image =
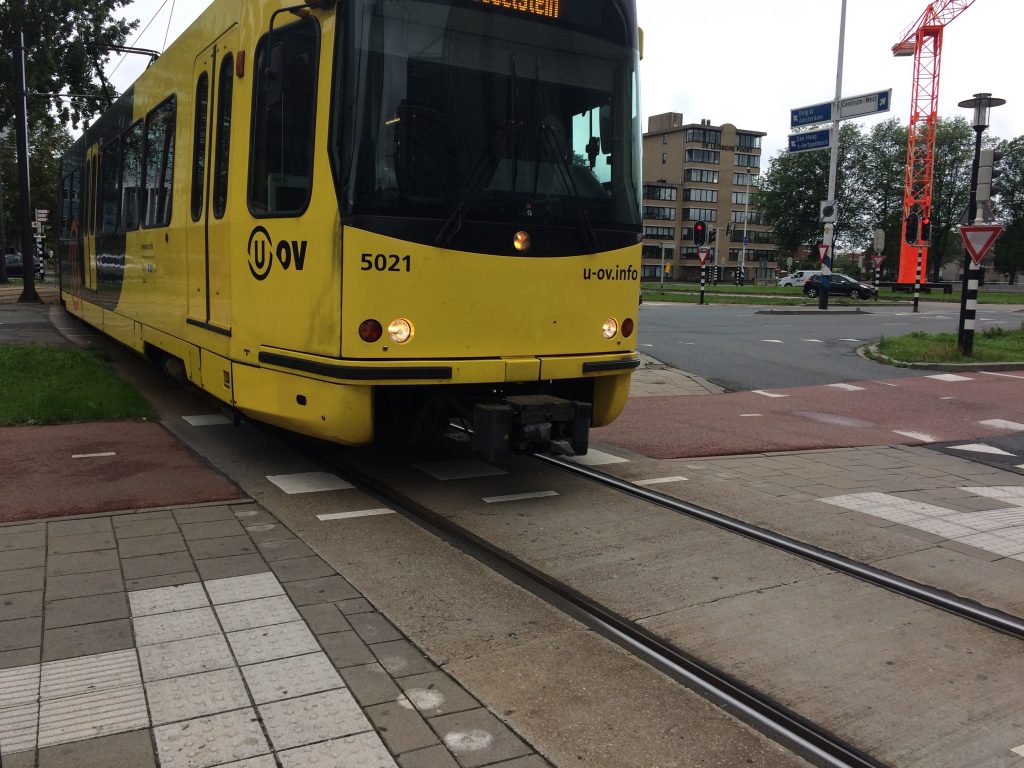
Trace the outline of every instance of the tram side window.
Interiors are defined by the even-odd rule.
[[[71,179],[71,175],[69,174],[62,177],[61,184],[61,200],[60,223],[60,230],[62,238],[67,238],[69,234],[69,228],[71,215],[70,210],[70,204],[71,200],[70,195]]]
[[[100,168],[100,189],[97,225],[97,232],[101,235],[111,234],[117,231],[119,220],[120,196],[120,165],[121,143],[119,137],[103,147]]]
[[[218,97],[216,127],[214,181],[213,204],[215,219],[223,218],[226,208],[228,189],[228,170],[232,97],[233,89],[233,56],[229,51],[221,62],[217,89]]]
[[[122,230],[127,231],[133,231],[138,229],[140,221],[139,199],[142,174],[142,154],[143,126],[140,120],[123,134],[122,185],[122,202],[121,206]]]
[[[316,101],[316,78],[319,49],[319,29],[314,19],[308,18],[263,36],[257,47],[255,68],[249,194],[249,208],[256,216],[285,216],[301,214],[307,206],[311,195]]]
[[[166,226],[170,220],[171,212],[176,110],[176,98],[172,96],[147,114],[145,129],[144,156],[145,182],[145,202],[143,214],[143,227]]]
[[[197,81],[195,103],[193,146],[193,158],[191,200],[191,216],[193,221],[198,221],[202,213],[205,175],[207,135],[208,126],[207,121],[209,90],[209,78],[207,72],[203,71]]]
[[[93,224],[95,219],[94,212],[95,190],[94,181],[95,175],[94,159],[91,157],[87,159],[85,201],[84,233],[89,235],[93,234],[94,230]]]
[[[69,213],[69,227],[71,222],[77,222],[77,234],[81,236],[81,204],[82,202],[81,191],[82,169],[77,169],[71,175],[69,195],[70,202]]]

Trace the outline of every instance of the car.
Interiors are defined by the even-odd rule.
[[[820,274],[820,270],[797,270],[791,274],[779,279],[777,285],[780,287],[802,287],[811,276]]]
[[[833,272],[829,277],[829,296],[836,295],[866,300],[875,296],[875,288],[871,284],[860,282],[849,276]],[[810,298],[815,298],[820,295],[822,288],[823,275],[819,273],[810,277],[804,284],[803,293]]]
[[[23,277],[23,261],[21,253],[9,251],[6,255],[6,273],[7,277]],[[37,279],[42,280],[45,276],[45,262],[39,254],[34,254],[34,261],[35,265],[34,274]]]

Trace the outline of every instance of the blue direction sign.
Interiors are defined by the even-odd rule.
[[[832,101],[800,108],[791,109],[791,128],[795,128],[801,126],[810,125],[832,121]]]
[[[831,129],[827,128],[818,130],[795,134],[790,134],[789,139],[789,152],[800,152],[821,149],[830,147],[830,137]]]

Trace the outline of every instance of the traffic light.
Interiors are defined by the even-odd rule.
[[[1000,162],[1005,154],[999,150],[987,149],[980,152],[979,159],[978,178],[976,198],[977,203],[990,202],[993,183],[1002,173]]]
[[[711,228],[710,230],[708,242],[711,244],[715,243],[717,238],[717,228]]]
[[[825,201],[820,201],[819,210],[819,221],[823,223],[836,223],[838,212],[838,207],[836,202],[832,200],[827,200]]]
[[[930,232],[931,226],[930,219],[926,218],[923,218],[920,223],[920,231],[919,240],[922,242],[930,242]]]
[[[693,231],[693,236],[694,244],[699,247],[705,245],[707,237],[707,224],[703,221],[697,221],[694,226]]]
[[[905,239],[906,243],[912,245],[916,243],[918,239],[919,229],[919,216],[915,213],[911,213],[907,215],[905,222]]]

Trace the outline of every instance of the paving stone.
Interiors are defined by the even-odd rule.
[[[0,572],[6,573],[13,570],[17,570],[35,567],[45,566],[46,562],[46,556],[45,547],[40,546],[32,548],[9,551],[4,551],[2,556],[0,556]]]
[[[527,756],[519,758],[493,765],[492,768],[551,768],[551,764],[538,755],[532,754]]]
[[[38,646],[40,642],[42,622],[42,616],[18,619],[0,622],[0,651],[16,650]]]
[[[440,715],[473,709],[481,705],[449,676],[442,671],[399,678],[397,682],[413,705],[426,717],[430,718]]]
[[[63,627],[124,618],[129,617],[128,604],[124,592],[106,594],[73,598],[53,601],[46,604],[45,623],[46,628]]]
[[[315,552],[297,538],[278,540],[256,543],[262,555],[269,561],[283,560],[313,556]]]
[[[268,567],[263,558],[256,554],[225,557],[218,557],[207,559],[197,559],[196,566],[204,580],[209,580],[262,573],[268,571]]]
[[[12,752],[33,751],[37,743],[38,703],[34,702],[29,704],[0,709],[0,736],[3,740],[3,752]],[[0,758],[6,767],[8,760],[7,755],[3,754]]]
[[[40,589],[34,591],[15,593],[0,596],[0,622],[26,618],[42,615],[42,599],[43,593]]]
[[[110,517],[96,517],[70,520],[61,520],[49,522],[47,527],[50,538],[78,535],[99,534],[112,532],[112,526]]]
[[[43,633],[43,662],[92,654],[102,653],[134,647],[130,621],[126,619],[115,620],[60,628],[48,629]]]
[[[206,636],[144,646],[138,649],[143,678],[146,683],[156,680],[178,677],[216,670],[234,667],[234,661],[223,635]]]
[[[46,558],[47,576],[54,576],[114,570],[119,568],[117,549],[106,550],[60,555],[52,555]]]
[[[0,579],[0,595],[25,592],[43,589],[45,578],[45,568],[41,567],[5,571]]]
[[[78,574],[63,576],[52,576],[47,580],[45,597],[47,601],[61,600],[78,597],[124,591],[124,582],[119,570],[111,570],[84,574]]]
[[[271,562],[270,567],[281,582],[285,582],[309,579],[336,575],[335,570],[317,556],[275,561]]]
[[[234,514],[229,506],[223,505],[207,506],[182,509],[177,509],[173,511],[173,516],[179,524],[189,524],[222,520],[234,520]]]
[[[283,525],[279,523],[259,523],[257,524],[247,524],[245,528],[247,534],[257,543],[266,543],[278,541],[287,541],[295,538],[294,534],[287,528]]]
[[[179,529],[174,519],[169,516],[145,519],[129,519],[119,524],[115,521],[115,529],[118,540],[135,537],[177,533]]]
[[[101,533],[94,533],[56,537],[51,536],[48,545],[48,553],[52,555],[101,550],[113,548],[117,545],[112,531],[106,531]]]
[[[193,584],[175,587],[167,587],[134,592],[129,595],[131,613],[134,617],[188,610],[209,605],[209,601],[202,585]]]
[[[303,621],[286,623],[227,633],[228,641],[240,665],[244,665],[310,653],[320,650],[318,643]]]
[[[194,570],[189,572],[148,577],[144,578],[127,580],[125,585],[128,592],[171,586],[179,586],[187,584],[196,583],[200,581],[199,575]]]
[[[206,581],[205,586],[210,596],[211,601],[216,605],[274,596],[283,595],[284,591],[280,583],[271,572]]]
[[[260,524],[273,523],[277,522],[275,518],[265,510],[249,506],[244,506],[238,507],[232,507],[233,513],[236,519],[244,526],[254,524]]]
[[[188,553],[184,551],[170,553],[129,558],[122,558],[122,563],[125,579],[132,579],[186,572],[192,569],[192,560]]]
[[[400,754],[439,743],[437,737],[413,706],[403,698],[399,700],[370,707],[366,709],[366,715],[372,722],[386,745],[393,754]]]
[[[278,764],[273,755],[268,754],[223,764],[217,768],[277,768]]]
[[[334,603],[318,603],[299,607],[299,612],[315,634],[321,634],[344,631],[348,631],[352,628]]]
[[[364,598],[355,598],[336,602],[335,604],[344,615],[372,612],[377,610],[369,601]]]
[[[396,764],[376,734],[372,732],[368,732],[279,752],[278,756],[284,768],[395,768]]]
[[[124,514],[115,515],[111,519],[115,532],[119,532],[122,527],[129,526],[135,522],[157,520],[158,519],[174,519],[170,510],[163,509],[143,512],[132,512]]]
[[[257,549],[248,536],[241,535],[218,538],[211,538],[195,540],[190,540],[188,544],[190,552],[196,560],[244,555],[256,555]]]
[[[158,755],[162,768],[205,768],[261,755],[270,751],[254,711],[248,708],[156,727],[154,733]]]
[[[319,635],[318,639],[336,667],[340,669],[347,667],[371,663],[375,661],[374,656],[354,631],[345,631]]]
[[[389,622],[380,614],[375,612],[353,615],[348,619],[352,627],[367,644],[379,643],[402,639],[403,635]]]
[[[399,768],[459,768],[458,764],[444,746],[437,745],[432,747],[403,754],[398,759]]]
[[[533,751],[487,710],[481,708],[461,713],[441,716],[431,719],[432,726],[463,768],[472,768],[527,755]]]
[[[145,687],[150,707],[153,726],[193,719],[250,706],[250,700],[238,668],[224,669],[148,682]]]
[[[125,732],[148,727],[149,720],[144,691],[142,685],[136,685],[49,700],[45,699],[40,701],[38,744],[40,748],[116,733]]]
[[[370,730],[371,726],[350,693],[344,688],[292,699],[264,704],[258,708],[275,749],[282,750]]]
[[[115,766],[122,768],[155,768],[156,762],[152,747],[152,739],[148,728],[134,731],[49,747],[39,750],[38,757],[38,768],[108,768]],[[5,757],[4,768],[8,768],[8,763]]]
[[[395,700],[402,694],[399,688],[383,668],[377,663],[341,668],[339,672],[351,692],[363,707]]]
[[[137,656],[133,648],[113,652],[47,662],[41,665],[39,694],[42,701],[142,684]]]
[[[39,699],[40,685],[40,668],[36,664],[17,668],[0,670],[0,711],[6,707],[20,706],[34,703]]]
[[[0,670],[40,663],[41,649],[37,646],[14,650],[0,651]],[[36,642],[41,642],[37,635]]]
[[[206,636],[221,634],[221,628],[211,608],[204,607],[188,610],[133,618],[137,647]]]
[[[330,601],[339,601],[359,597],[358,592],[342,577],[337,575],[289,582],[283,586],[297,606]]]
[[[242,672],[255,703],[260,704],[344,687],[344,683],[325,654],[317,652],[311,654],[275,660],[243,667]]]
[[[254,600],[218,605],[216,610],[224,631],[229,632],[291,622],[301,621],[301,617],[287,597],[282,595],[274,597],[262,598]]]
[[[36,531],[21,533],[12,533],[0,536],[0,552],[7,552],[9,551],[41,547],[45,545],[45,532],[36,530]]]
[[[407,640],[399,640],[374,645],[371,650],[386,670],[395,678],[426,673],[436,671],[436,666],[422,655],[420,651]]]
[[[244,535],[245,531],[232,514],[231,519],[180,524],[181,531],[186,540],[191,541],[205,539],[230,537]]]
[[[119,543],[121,557],[128,558],[182,551],[186,550],[185,542],[179,533],[169,533],[123,539]]]
[[[3,768],[36,768],[36,750],[30,748],[30,750],[9,754],[3,755]]]

